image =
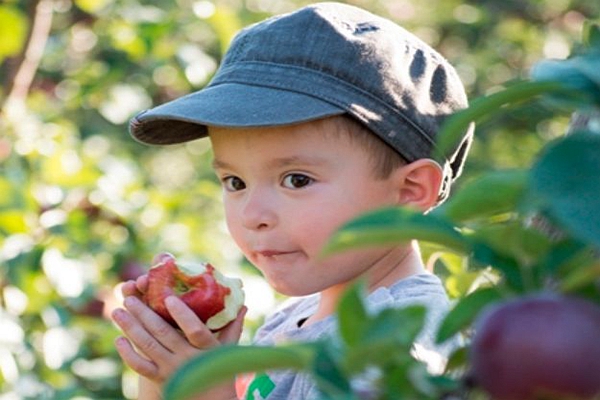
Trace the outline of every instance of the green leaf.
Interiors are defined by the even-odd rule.
[[[216,348],[192,359],[179,368],[167,382],[164,388],[164,398],[172,400],[181,400],[188,399],[195,394],[202,392],[229,379],[233,379],[236,374],[248,372],[263,372],[269,369],[282,369],[305,370],[312,364],[318,346],[309,343],[305,344],[276,347],[256,346],[237,346],[233,345]]]
[[[340,334],[345,343],[349,346],[355,345],[360,341],[369,322],[369,318],[363,302],[364,289],[364,285],[357,284],[346,290],[339,302],[337,313]]]
[[[5,57],[9,57],[17,55],[22,50],[27,35],[28,25],[27,17],[17,8],[7,5],[0,5],[0,38],[3,38],[0,41],[0,64]]]
[[[596,282],[600,282],[600,262],[596,262],[595,264],[589,264],[584,267],[575,269],[573,272],[560,281],[560,289],[562,292],[573,293],[580,289]]]
[[[555,142],[548,146],[532,168],[530,186],[531,190],[526,199],[526,204],[530,204],[538,207],[560,226],[577,238],[600,248],[600,202],[598,198],[600,189],[600,135],[585,131],[573,134]]]
[[[460,371],[464,369],[468,362],[468,355],[469,347],[460,347],[453,351],[448,358],[445,368],[445,373],[450,373],[456,371]]]
[[[600,49],[600,24],[596,23],[586,20],[583,26],[583,42],[589,47]]]
[[[415,339],[422,329],[425,322],[426,308],[420,305],[414,305],[401,308],[386,308],[373,317],[369,323],[360,343],[347,349],[347,353],[345,361],[345,368],[349,371],[361,371],[369,365],[385,365],[391,360],[395,360],[399,358],[409,358],[410,349]]]
[[[434,210],[433,214],[446,217],[456,222],[462,222],[478,218],[484,218],[512,211],[515,209],[524,191],[528,175],[526,170],[505,170],[486,173],[468,184],[452,195],[445,204]]]
[[[472,235],[472,239],[484,244],[500,255],[514,259],[521,265],[528,266],[539,263],[551,249],[552,243],[545,235],[536,229],[523,226],[522,221],[513,221],[502,223],[494,223],[479,227]]]
[[[533,277],[529,280],[525,279],[531,277],[527,276],[523,276],[523,266],[515,258],[501,253],[484,243],[478,242],[473,245],[473,252],[472,259],[475,265],[479,264],[485,267],[490,266],[492,267],[501,273],[507,286],[516,291],[521,292],[525,289],[525,281],[529,282]]]
[[[346,224],[334,234],[324,251],[325,255],[359,247],[378,245],[387,245],[409,241],[413,239],[440,244],[445,247],[461,253],[469,252],[470,246],[468,240],[447,221],[435,216],[403,208],[385,208],[362,215]]]
[[[7,210],[5,211],[0,211],[0,231],[8,235],[18,233],[25,233],[29,231],[29,227],[26,220],[27,215],[20,210]]]
[[[436,153],[436,158],[444,158],[461,140],[464,134],[472,122],[480,122],[485,118],[495,114],[500,107],[511,104],[528,100],[545,93],[564,92],[567,90],[560,82],[550,81],[534,82],[524,81],[509,87],[499,92],[486,96],[475,99],[468,108],[454,114],[444,123],[438,135]]]
[[[237,32],[242,28],[242,24],[237,15],[234,9],[232,9],[224,3],[220,3],[216,8],[214,14],[209,19],[209,21],[216,33],[220,44],[221,50],[224,54],[229,46],[231,41]]]
[[[591,101],[596,104],[600,104],[600,71],[597,66],[600,64],[600,52],[589,52],[587,53],[564,60],[544,60],[537,63],[532,69],[531,74],[533,79],[540,82],[547,81],[561,82],[565,88],[571,88],[570,92],[558,93],[560,92],[550,93],[548,100],[557,103],[559,106],[576,107],[582,106],[587,107]]]
[[[477,316],[483,308],[492,303],[503,298],[496,288],[490,287],[476,290],[459,301],[446,316],[442,322],[438,330],[436,340],[439,343],[446,341],[471,325]]]
[[[312,374],[321,392],[332,398],[349,394],[352,392],[349,381],[341,370],[339,360],[341,355],[332,343],[320,343],[319,349],[316,353],[312,369]]]
[[[364,338],[368,342],[374,342],[382,340],[393,334],[398,342],[408,346],[412,344],[422,329],[427,311],[425,307],[420,305],[414,305],[401,308],[386,308],[376,315],[369,327]]]
[[[75,4],[81,9],[86,12],[92,14],[98,13],[109,5],[114,0],[74,0]]]

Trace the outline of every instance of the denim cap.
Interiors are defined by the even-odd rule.
[[[150,144],[175,144],[207,136],[207,126],[232,127],[264,127],[294,124],[347,113],[363,124],[410,162],[423,158],[434,158],[443,166],[445,179],[440,198],[447,196],[451,182],[460,174],[472,137],[472,126],[467,130],[459,143],[440,159],[434,155],[435,137],[444,118],[468,105],[464,88],[454,68],[438,53],[411,33],[390,21],[353,6],[337,3],[318,3],[289,14],[273,17],[244,29],[237,34],[212,80],[205,88],[138,114],[130,123],[130,133],[139,141]]]

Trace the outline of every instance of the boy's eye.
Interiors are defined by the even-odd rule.
[[[223,184],[226,190],[232,192],[239,191],[245,189],[246,187],[245,183],[239,178],[234,176],[230,176],[222,179]]]
[[[288,188],[295,189],[304,187],[310,185],[313,181],[313,179],[303,174],[293,173],[295,174],[290,174],[285,176],[283,180],[283,186]]]

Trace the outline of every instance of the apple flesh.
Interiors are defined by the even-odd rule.
[[[235,319],[244,302],[244,296],[241,279],[226,277],[220,273],[210,264],[196,264],[184,265],[176,262],[175,258],[167,253],[161,253],[154,258],[152,267],[148,273],[148,286],[144,299],[146,303],[151,308],[166,321],[177,328],[177,324],[170,314],[165,304],[165,299],[170,296],[177,296],[194,312],[207,327],[213,331],[217,331]]]
[[[488,392],[494,400],[579,399],[591,399],[600,397],[600,306],[585,299],[549,294],[526,297],[491,306],[475,323],[475,332],[470,353],[471,377],[476,385]]]

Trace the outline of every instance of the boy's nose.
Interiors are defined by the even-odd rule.
[[[246,229],[257,230],[262,230],[271,228],[277,223],[277,216],[275,212],[274,199],[269,196],[265,193],[256,191],[255,192],[249,193],[241,213],[242,223]]]

